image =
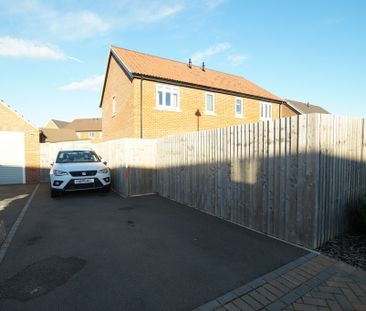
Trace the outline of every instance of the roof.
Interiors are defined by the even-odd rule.
[[[48,142],[52,142],[73,141],[78,140],[78,137],[73,129],[63,129],[45,128],[41,129],[41,130],[43,134],[46,138],[45,141]]]
[[[219,91],[233,92],[253,97],[279,102],[283,102],[282,99],[240,76],[229,74],[206,68],[202,71],[201,67],[192,65],[191,68],[185,63],[146,54],[118,47],[112,46],[110,55],[115,57],[117,61],[123,68],[131,78],[149,78],[183,83],[192,86],[197,86],[209,89],[213,89]]]
[[[86,118],[84,119],[76,119],[69,123],[65,128],[70,129],[71,129],[78,132],[87,131],[102,131],[102,119],[100,118]]]
[[[52,119],[49,121],[51,121],[59,128],[65,128],[70,122],[59,120]]]
[[[0,104],[1,104],[11,112],[18,116],[21,119],[26,123],[32,127],[36,130],[39,130],[39,128],[33,124],[22,115],[2,100],[0,100]]]
[[[286,99],[287,104],[291,107],[297,111],[302,114],[316,113],[320,113],[329,114],[329,112],[319,106],[310,104],[288,99]]]

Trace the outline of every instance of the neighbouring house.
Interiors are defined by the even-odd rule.
[[[106,140],[124,137],[139,138],[152,138],[214,128],[291,116],[299,114],[288,105],[286,101],[247,80],[242,77],[229,74],[206,68],[203,63],[201,67],[180,62],[112,46],[109,54],[105,77],[100,103],[102,109],[103,129],[103,136]]]
[[[45,128],[59,129],[64,128],[71,122],[69,122],[60,120],[50,119],[46,125]]]
[[[28,121],[4,102],[0,100],[0,184],[12,184],[38,182],[39,180],[40,147],[39,143],[40,135],[39,129]]]
[[[103,137],[102,130],[102,119],[100,118],[86,118],[82,119],[75,119],[65,126],[66,129],[71,129],[75,131],[77,136],[80,140],[91,140],[92,142],[96,142],[100,141]]]
[[[41,142],[54,142],[80,140],[90,140],[93,142],[98,142],[102,140],[102,118],[84,118],[82,119],[75,119],[70,122],[58,120],[51,119],[42,130],[45,134],[49,134],[44,136]]]
[[[52,143],[68,141],[75,141],[79,140],[79,139],[75,131],[71,129],[59,128],[42,128],[41,131],[40,142],[43,143]]]
[[[296,112],[296,113],[301,114],[318,113],[329,114],[329,112],[319,106],[310,104],[288,99],[286,99],[286,102],[290,108]]]

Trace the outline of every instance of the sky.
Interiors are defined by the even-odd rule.
[[[34,124],[42,128],[50,119],[71,121],[76,118],[101,117],[99,104],[110,44],[154,55],[185,62],[191,57],[194,64],[200,65],[205,60],[206,67],[242,76],[278,96],[319,105],[334,114],[366,117],[366,1],[310,0],[145,0],[74,1],[38,0],[13,1],[0,0],[0,98]]]

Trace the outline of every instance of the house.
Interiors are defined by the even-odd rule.
[[[296,112],[296,113],[301,114],[318,113],[329,114],[329,112],[319,106],[310,104],[288,99],[286,99],[286,102],[288,106]]]
[[[58,120],[53,119],[49,120],[45,127],[45,128],[49,128],[58,129],[65,128],[69,123],[69,122]]]
[[[42,130],[41,128],[41,133],[40,142],[43,143],[53,143],[67,141],[75,141],[79,140],[79,139],[75,131],[71,129],[59,128],[43,128]]]
[[[85,118],[83,119],[75,119],[65,126],[65,129],[71,129],[75,131],[77,136],[80,140],[86,140],[90,139],[92,142],[96,142],[100,141],[103,137],[102,130],[102,119],[100,118]]]
[[[203,66],[195,66],[190,63],[184,63],[112,46],[110,49],[103,88],[100,103],[102,109],[103,129],[103,136],[106,140],[125,137],[138,138],[151,138],[222,127],[290,116],[299,114],[282,99],[251,82],[241,77],[213,70]]]
[[[101,140],[103,136],[102,133],[102,118],[84,118],[82,119],[75,119],[70,122],[52,119],[47,122],[46,126],[42,130],[44,137],[42,138],[42,142],[48,142],[71,141],[78,139],[83,140],[90,140],[93,142],[97,142]]]
[[[28,121],[4,102],[0,100],[0,184],[12,184],[38,182],[39,180],[40,147],[39,142],[39,129]]]

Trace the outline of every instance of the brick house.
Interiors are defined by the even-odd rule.
[[[103,135],[106,140],[124,137],[139,138],[152,138],[214,128],[246,123],[295,115],[299,114],[283,100],[251,82],[241,77],[228,74],[203,67],[195,66],[171,60],[112,46],[109,54],[105,78],[100,103],[102,109],[103,129]]]
[[[77,136],[80,140],[90,140],[93,142],[97,142],[101,140],[103,136],[102,135],[102,119],[100,118],[84,118],[82,119],[75,119],[69,123],[63,128],[67,129],[71,129],[75,131]]]
[[[0,101],[0,180],[0,184],[30,183],[39,181],[40,146],[39,143],[39,129],[33,125],[22,116],[2,101]]]
[[[48,133],[51,139],[48,139],[49,142],[78,140],[91,140],[91,142],[98,142],[102,140],[102,118],[81,118],[79,119],[75,119],[70,122],[52,119],[48,121],[48,122],[43,130],[44,133]]]

